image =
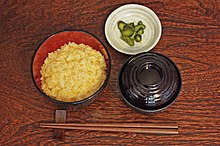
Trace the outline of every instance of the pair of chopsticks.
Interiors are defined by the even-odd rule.
[[[114,132],[129,132],[155,134],[178,134],[178,126],[162,126],[150,125],[142,123],[40,123],[40,127],[44,128],[63,129],[83,130],[105,131]]]

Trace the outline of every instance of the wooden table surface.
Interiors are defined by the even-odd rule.
[[[0,3],[0,114],[0,145],[56,145],[60,144],[77,145],[178,145],[220,145],[220,36],[220,2],[217,0],[154,0],[131,1],[117,0],[106,1],[98,0],[89,1],[83,0],[63,1],[59,0],[55,1],[24,1],[2,0]],[[39,128],[39,122],[54,122],[54,111],[61,108],[58,105],[46,100],[35,87],[32,81],[30,69],[32,56],[36,48],[44,38],[53,33],[59,31],[67,29],[79,29],[87,31],[95,35],[102,41],[109,51],[112,61],[111,77],[107,86],[98,99],[92,104],[84,108],[67,111],[67,122],[87,123],[100,122],[107,122],[122,123],[127,122],[175,125],[180,126],[178,135],[159,135],[117,132],[104,132],[77,130],[66,130],[64,140],[57,140],[52,138],[53,132],[51,129],[47,129]],[[108,16],[112,11],[120,6],[132,2],[142,4],[152,9],[157,14],[161,21],[163,29],[162,37],[157,45],[152,51],[160,53],[169,57],[175,62],[180,70],[182,77],[182,87],[181,92],[176,101],[168,108],[160,112],[145,115],[138,113],[129,107],[122,101],[117,82],[118,73],[122,65],[129,56],[120,53],[113,49],[107,42],[104,33],[104,24]]]

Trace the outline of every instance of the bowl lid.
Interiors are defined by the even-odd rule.
[[[119,77],[119,86],[124,99],[129,105],[141,111],[148,112],[156,111],[164,108],[171,104],[175,100],[178,95],[180,91],[181,85],[181,78],[180,73],[176,65],[169,58],[157,53],[150,52],[138,54],[132,57],[126,61],[121,70]]]

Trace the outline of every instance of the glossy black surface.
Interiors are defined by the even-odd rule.
[[[151,112],[160,110],[166,107],[172,103],[176,98],[180,92],[181,84],[181,78],[180,73],[176,65],[168,58],[160,54],[156,53],[149,52],[147,53],[142,53],[129,58],[123,66],[119,75],[119,86],[124,99],[129,105],[136,109],[140,111],[147,112]]]

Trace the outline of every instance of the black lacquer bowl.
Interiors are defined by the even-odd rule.
[[[119,77],[119,84],[120,90],[123,96],[123,99],[132,107],[137,110],[141,112],[153,112],[158,111],[165,108],[171,104],[175,100],[179,93],[181,88],[181,76],[179,71],[177,67],[174,62],[173,62],[168,58],[160,54],[151,52],[141,53],[134,56],[128,59],[123,66],[120,72]]]

